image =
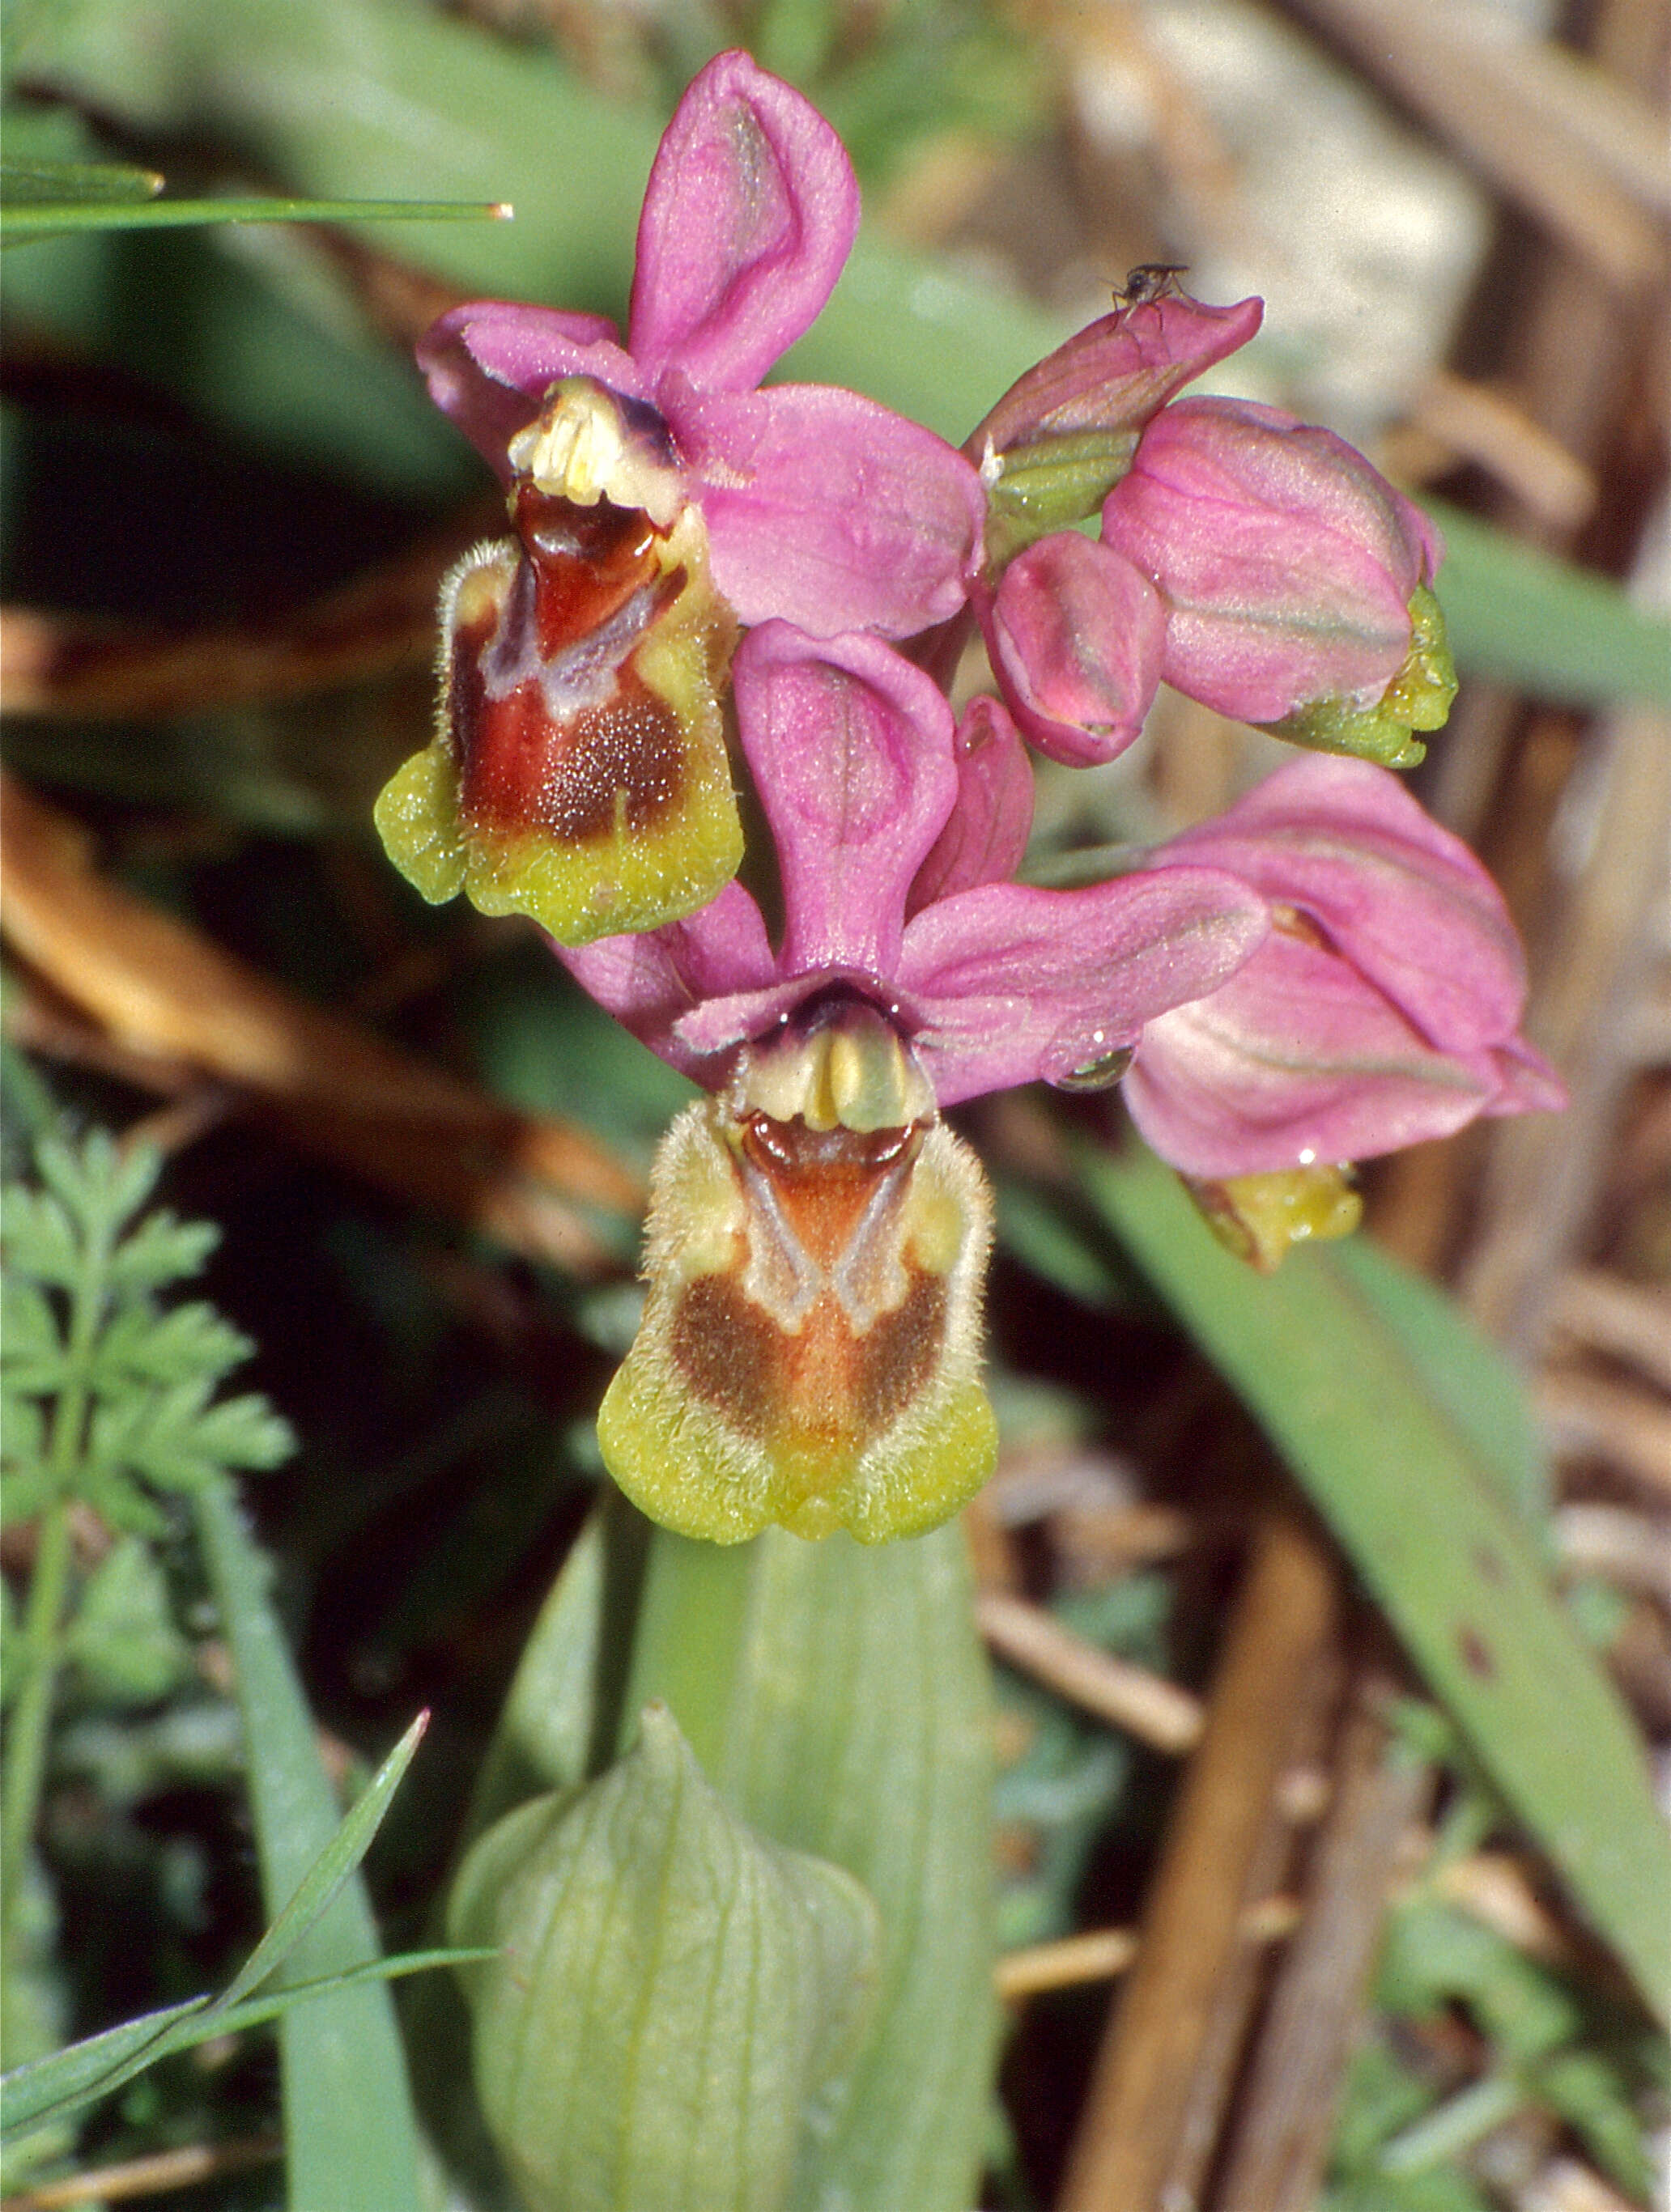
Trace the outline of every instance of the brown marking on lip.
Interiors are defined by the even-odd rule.
[[[820,1294],[798,1331],[786,1332],[747,1296],[733,1274],[711,1273],[697,1278],[681,1292],[669,1340],[671,1354],[693,1393],[717,1409],[736,1431],[779,1450],[815,1455],[826,1462],[829,1483],[845,1479],[855,1458],[895,1422],[931,1379],[944,1350],[947,1287],[940,1277],[911,1267],[909,1291],[901,1305],[857,1335],[832,1293]]]
[[[632,832],[654,830],[677,809],[686,788],[687,764],[684,735],[676,713],[627,665],[618,672],[609,699],[558,720],[548,714],[538,678],[530,678],[497,701],[487,698],[478,655],[460,647],[454,653],[448,699],[448,724],[460,772],[460,811],[473,826],[506,832],[541,833],[569,844],[613,836],[619,823]]]
[[[798,1118],[784,1122],[758,1113],[747,1118],[742,1134],[742,1153],[769,1181],[787,1223],[806,1255],[822,1268],[832,1267],[849,1244],[862,1215],[884,1175],[920,1152],[923,1133],[920,1126],[862,1133],[839,1127],[816,1132]]]

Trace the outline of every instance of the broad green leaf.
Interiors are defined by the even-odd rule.
[[[1548,1585],[1523,1525],[1501,1501],[1500,1478],[1482,1463],[1467,1435],[1347,1267],[1325,1251],[1300,1249],[1270,1279],[1251,1275],[1211,1239],[1170,1171],[1134,1146],[1118,1156],[1087,1157],[1082,1171],[1087,1191],[1151,1282],[1253,1410],[1307,1490],[1496,1785],[1545,1850],[1662,2020],[1671,2018],[1671,1840],[1650,1790],[1642,1751],[1626,1713]]]
[[[1333,1248],[1332,1262],[1345,1271],[1400,1343],[1426,1388],[1466,1438],[1485,1468],[1497,1478],[1500,1492],[1535,1534],[1544,1526],[1552,1503],[1549,1461],[1519,1374],[1500,1349],[1481,1333],[1455,1300],[1425,1279],[1399,1265],[1369,1237],[1352,1237]]]
[[[875,1992],[876,1911],[858,1883],[835,1866],[775,1844],[747,1826],[705,1780],[665,1705],[647,1707],[636,1747],[598,1779],[573,1792],[535,1798],[497,1822],[475,1844],[454,1888],[448,1932],[458,1941],[496,1947],[493,1957],[465,1974],[475,2022],[475,2076],[488,2122],[531,2212],[685,2212],[695,2207],[780,2212],[802,2145],[839,2106]]]
[[[607,1759],[644,1701],[665,1699],[710,1778],[746,1820],[777,1841],[847,1869],[874,1899],[882,1920],[881,1980],[876,2017],[843,2119],[804,2164],[790,2203],[800,2212],[839,2203],[851,2212],[967,2212],[976,2183],[995,2041],[990,1683],[973,1620],[972,1584],[961,1529],[871,1548],[840,1536],[812,1545],[777,1531],[735,1548],[702,1545],[651,1528],[613,1496],[562,1576],[525,1651],[490,1762],[494,1814],[533,1786],[567,1786]],[[630,1645],[632,1664],[624,1686],[617,1670]]]
[[[388,1993],[380,1986],[356,1986],[322,1996],[304,2011],[285,2016],[280,2028],[289,2197],[293,2212],[414,2212],[422,2202],[417,2135],[404,2059]],[[265,1895],[275,1913],[289,1905],[338,1834],[339,1823],[332,1786],[320,1759],[314,1723],[266,1590],[267,1565],[245,1529],[233,1485],[224,1476],[198,1491],[192,1500],[204,1564],[230,1650],[248,1747],[249,1785]],[[320,1980],[371,1964],[379,1955],[375,1928],[360,1878],[351,1872],[284,1963],[289,1981]]]
[[[1436,584],[1458,664],[1467,672],[1516,684],[1552,701],[1592,707],[1631,696],[1671,707],[1671,624],[1637,606],[1610,580],[1555,558],[1445,503],[1423,500],[1445,534],[1448,553]]]
[[[881,1984],[875,2024],[842,2118],[803,2166],[791,2204],[802,2212],[834,2203],[858,2212],[962,2212],[973,2197],[994,2043],[989,1679],[973,1620],[973,1593],[962,1531],[955,1524],[924,1537],[867,1548],[842,1535],[810,1544],[777,1530],[729,1552],[653,1531],[626,1709],[661,1690],[705,1749],[714,1780],[748,1820],[778,1840],[847,1868],[876,1901],[883,1929]]]

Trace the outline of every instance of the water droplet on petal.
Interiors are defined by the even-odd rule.
[[[1122,1079],[1132,1061],[1133,1048],[1119,1047],[1099,1054],[1061,1073],[1046,1079],[1055,1087],[1066,1091],[1093,1091],[1110,1088]]]

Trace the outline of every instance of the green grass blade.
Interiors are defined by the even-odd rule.
[[[294,2212],[405,2212],[421,2204],[417,2133],[405,2063],[389,1995],[382,1986],[362,1985],[337,1990],[283,2018],[280,2027],[289,2197]],[[204,1563],[231,1652],[248,1747],[249,1785],[265,1894],[273,1912],[289,1904],[338,1833],[339,1820],[331,1784],[319,1756],[314,1723],[266,1589],[266,1562],[245,1530],[233,1486],[222,1480],[192,1499]],[[376,1932],[360,1877],[353,1872],[284,1962],[287,1982],[318,1981],[369,1965],[379,1957]]]
[[[136,2072],[162,2055],[162,2039],[170,2029],[203,2015],[212,2002],[206,1995],[141,2015],[9,2071],[0,2081],[0,2127],[7,2136],[21,2133],[58,2114],[75,2109],[102,2094],[123,2068],[131,2063]]]
[[[0,210],[7,214],[36,204],[113,206],[152,199],[163,189],[164,179],[156,172],[132,165],[92,161],[0,158]]]
[[[298,198],[229,197],[131,203],[126,200],[32,201],[26,204],[0,204],[0,245],[86,230],[169,228],[229,223],[345,223],[399,221],[506,220],[513,210],[504,203],[427,202],[393,200],[316,200]]]
[[[372,1840],[427,1726],[428,1714],[420,1714],[388,1755],[371,1783],[347,1814],[326,1848],[314,1863],[284,1908],[216,2004],[223,2008],[233,2007],[254,1990],[274,1972],[332,1903],[361,1862]]]
[[[0,2106],[7,2134],[64,2118],[119,2089],[168,2056],[214,2039],[267,2024],[322,1996],[440,1967],[461,1966],[495,1955],[483,1949],[454,1948],[395,1954],[315,1982],[299,1983],[234,2004],[203,1996],[142,2016],[25,2066],[0,2079]]]
[[[1256,1278],[1216,1244],[1169,1170],[1136,1146],[1084,1161],[1084,1187],[1128,1251],[1278,1445],[1508,1803],[1540,1843],[1661,2019],[1671,2020],[1671,1839],[1653,1801],[1641,1749],[1626,1712],[1548,1586],[1523,1522],[1503,1500],[1503,1472],[1491,1470],[1367,1291],[1364,1268],[1320,1250],[1297,1251],[1274,1278]]]

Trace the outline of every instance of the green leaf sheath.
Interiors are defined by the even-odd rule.
[[[500,1948],[467,1975],[476,2018],[475,2074],[490,2124],[533,2212],[781,2212],[802,2143],[826,2106],[839,2104],[875,1993],[875,1911],[858,1883],[835,1866],[774,1844],[740,1819],[703,1777],[667,1707],[646,1707],[634,1747],[598,1779],[573,1792],[535,1797],[478,1840],[455,1887],[448,1925],[455,1937]]]
[[[1650,1791],[1642,1752],[1624,1709],[1548,1585],[1523,1523],[1502,1499],[1505,1468],[1485,1462],[1448,1400],[1455,1379],[1436,1389],[1365,1285],[1393,1264],[1299,1250],[1269,1279],[1247,1273],[1205,1231],[1171,1172],[1135,1146],[1116,1158],[1087,1157],[1085,1188],[1145,1274],[1266,1429],[1509,1805],[1539,1841],[1662,2020],[1671,2019],[1671,1841]]]
[[[881,1918],[877,2011],[845,2106],[808,2145],[788,2203],[799,2212],[838,2203],[855,2212],[965,2212],[974,2189],[995,2042],[989,1680],[973,1621],[971,1579],[961,1528],[870,1548],[839,1535],[814,1545],[775,1530],[743,1547],[710,1547],[651,1529],[616,1498],[572,1553],[524,1655],[489,1765],[482,1812],[499,1812],[531,1788],[569,1785],[609,1760],[642,1700],[661,1698],[703,1744],[710,1778],[727,1805],[773,1841],[844,1868],[869,1892]],[[634,1654],[628,1684],[613,1674],[629,1640]]]
[[[280,2029],[289,2196],[293,2212],[407,2212],[421,2204],[416,2128],[404,2058],[387,1991],[379,1984],[342,1990],[284,2018]],[[267,1564],[247,1534],[231,1481],[223,1476],[196,1491],[192,1502],[204,1559],[229,1647],[247,1746],[250,1793],[265,1900],[275,1915],[290,1904],[338,1832],[339,1818],[308,1709],[267,1591]],[[285,1962],[287,1980],[315,1980],[368,1965],[378,1958],[378,1939],[362,1881],[351,1873]]]

